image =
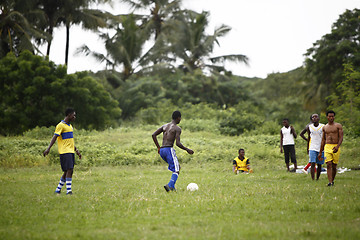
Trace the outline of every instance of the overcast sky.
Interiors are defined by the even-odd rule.
[[[220,0],[182,0],[183,8],[190,9],[200,12],[205,11],[210,12],[210,23],[207,32],[212,33],[214,29],[222,24],[226,24],[232,28],[229,34],[219,40],[220,46],[215,49],[213,56],[232,54],[243,54],[249,57],[250,65],[226,63],[225,67],[237,75],[251,77],[266,77],[269,73],[289,71],[303,65],[304,59],[303,53],[325,34],[330,33],[332,25],[346,9],[360,8],[360,0]],[[70,48],[68,72],[72,73],[77,71],[88,70],[96,71],[104,69],[104,65],[97,62],[90,57],[74,56],[75,49],[85,43],[93,50],[105,52],[103,45],[96,34],[84,31],[77,27],[72,27],[70,34]],[[65,29],[57,29],[55,34],[49,59],[58,64],[64,64],[65,40]],[[115,5],[111,12],[118,14],[128,12],[123,5]],[[41,50],[46,54],[46,45]]]

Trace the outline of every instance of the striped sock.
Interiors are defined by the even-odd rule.
[[[71,186],[72,182],[72,178],[66,178],[66,182],[67,194],[70,192],[72,192]]]
[[[65,183],[65,179],[61,178],[55,192],[58,193],[60,193],[62,188],[63,187]]]
[[[175,184],[178,178],[178,173],[174,172],[172,175],[170,180],[168,184],[170,186],[168,187],[175,188]]]

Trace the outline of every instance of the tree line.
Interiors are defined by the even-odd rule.
[[[219,39],[230,31],[230,27],[223,25],[215,29],[212,35],[207,33],[209,13],[205,12],[199,13],[179,7],[182,1],[156,0],[122,0],[136,9],[147,9],[149,14],[134,14],[114,15],[92,7],[94,3],[107,3],[111,1],[80,0],[49,1],[43,0],[32,0],[26,1],[6,0],[0,4],[1,32],[0,39],[1,113],[1,134],[19,133],[36,126],[52,126],[62,114],[58,110],[70,105],[80,110],[83,118],[79,118],[78,127],[90,129],[102,129],[106,127],[120,125],[121,121],[138,118],[149,123],[158,123],[160,114],[157,107],[209,104],[204,109],[214,109],[220,112],[227,111],[220,123],[225,134],[241,134],[244,130],[271,121],[277,122],[285,116],[297,121],[306,122],[312,112],[321,112],[331,107],[347,117],[340,118],[359,135],[358,120],[360,109],[359,99],[360,35],[360,9],[346,10],[333,25],[330,33],[325,35],[305,52],[305,65],[287,73],[269,74],[266,79],[255,78],[251,79],[235,76],[225,69],[222,63],[227,60],[239,61],[246,64],[248,60],[246,56],[239,54],[213,57],[212,52]],[[79,24],[98,33],[105,45],[106,54],[96,52],[84,44],[77,51],[106,62],[107,68],[96,73],[84,72],[67,75],[65,66],[57,66],[44,57],[39,57],[38,45],[48,44],[47,56],[49,56],[53,29],[60,26],[66,26],[68,35],[73,24]],[[151,41],[151,47],[144,53],[144,45]]]
[[[127,79],[137,70],[137,66],[141,66],[141,70],[148,71],[156,66],[172,68],[182,68],[184,72],[207,68],[217,71],[225,71],[222,62],[227,61],[237,61],[247,64],[248,59],[245,55],[237,54],[222,56],[211,56],[215,45],[219,43],[219,39],[227,34],[232,29],[226,25],[215,28],[213,34],[206,34],[209,18],[209,12],[198,13],[187,9],[181,9],[181,0],[122,0],[123,4],[131,5],[133,10],[143,9],[148,10],[149,14],[138,14],[132,13],[115,15],[99,9],[91,8],[96,3],[107,4],[112,2],[105,0],[64,0],[60,1],[44,0],[30,0],[25,2],[20,0],[6,0],[1,6],[1,48],[0,57],[4,56],[9,52],[14,52],[17,56],[22,50],[26,49],[39,54],[38,45],[47,44],[47,56],[49,56],[52,42],[54,29],[64,25],[66,29],[66,51],[64,64],[68,65],[70,27],[74,25],[80,25],[85,29],[93,31],[103,40],[107,53],[103,54],[91,49],[85,44],[78,48],[78,52],[91,56],[106,64],[109,69],[120,69],[123,80]],[[151,42],[150,50],[145,51],[145,44]]]

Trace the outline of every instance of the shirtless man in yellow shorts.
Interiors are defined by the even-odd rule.
[[[333,186],[337,170],[337,165],[339,161],[340,153],[340,146],[343,140],[343,132],[342,125],[338,123],[334,122],[335,118],[335,111],[328,111],[326,114],[328,122],[323,128],[323,135],[321,144],[321,148],[318,157],[321,161],[322,159],[321,154],[323,150],[325,154],[325,161],[327,165],[327,174],[329,182],[327,186]]]

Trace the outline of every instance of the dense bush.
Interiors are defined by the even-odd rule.
[[[80,128],[102,129],[107,126],[115,125],[117,120],[121,114],[121,110],[118,106],[117,101],[113,100],[107,91],[104,90],[103,86],[84,72],[70,75],[66,74],[66,67],[60,65],[58,66],[44,58],[34,55],[27,51],[23,51],[18,58],[10,53],[5,57],[0,60],[0,98],[1,102],[0,109],[0,134],[18,134],[37,126],[52,126],[58,123],[64,116],[64,112],[65,108],[70,106],[76,109],[78,116],[76,124]]]

